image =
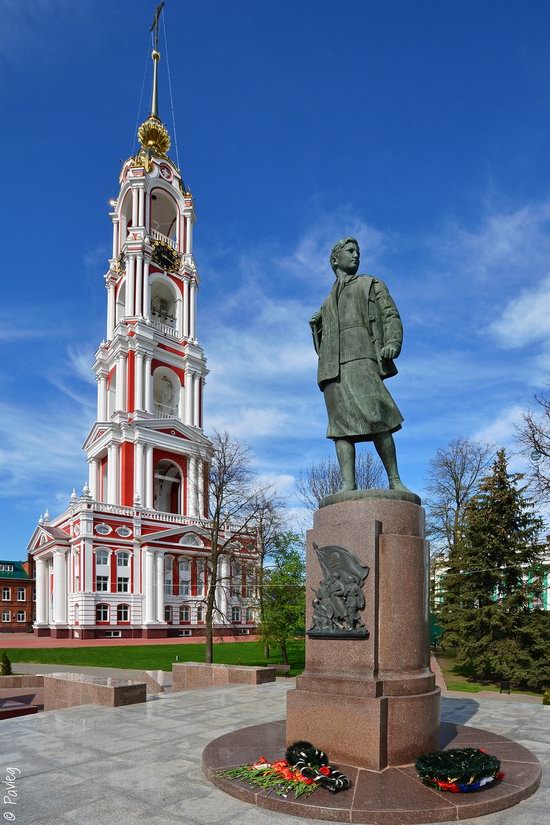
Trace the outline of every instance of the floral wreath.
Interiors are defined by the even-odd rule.
[[[500,771],[500,761],[494,756],[489,754],[481,748],[463,748],[425,754],[417,758],[415,765],[418,774],[426,785],[444,791],[456,793],[472,792],[503,778],[505,774]]]
[[[271,763],[262,756],[254,763],[219,772],[228,778],[244,780],[283,797],[294,791],[295,798],[311,794],[320,786],[333,793],[351,788],[351,783],[347,776],[338,771],[329,764],[328,756],[307,741],[298,741],[290,745],[285,754],[285,758]]]

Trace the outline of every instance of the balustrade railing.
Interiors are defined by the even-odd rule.
[[[152,238],[170,246],[172,248],[177,251],[177,242],[155,229],[151,229],[149,234]]]
[[[170,337],[178,339],[181,337],[177,329],[168,324],[153,319],[151,322],[153,327],[154,327],[164,334]]]
[[[159,418],[173,418],[177,417],[177,407],[170,405],[155,403],[154,408],[155,415]]]

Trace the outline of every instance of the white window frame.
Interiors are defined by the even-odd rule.
[[[96,566],[108,566],[109,560],[109,550],[102,548],[95,551],[96,553]],[[100,553],[102,556],[106,555],[106,561],[99,561],[99,557]]]
[[[124,623],[129,623],[130,619],[130,607],[127,603],[122,603],[117,605],[117,622]],[[126,613],[126,618],[120,618],[119,613],[121,608],[125,609]]]
[[[117,567],[124,567],[128,568],[130,564],[130,555],[128,551],[125,551],[117,553]]]
[[[17,592],[17,601],[20,602],[25,602],[26,600],[26,591],[24,587],[18,587]],[[24,595],[20,596],[21,592]]]
[[[95,607],[95,615],[96,623],[101,621],[101,623],[110,621],[110,609],[108,604],[104,603],[98,603]],[[98,608],[105,608],[107,616],[107,619],[98,618]]]
[[[16,621],[19,623],[24,623],[26,620],[26,611],[22,610],[23,611],[17,611],[16,616]]]
[[[11,622],[11,611],[7,610],[3,610],[5,611],[2,611],[2,622],[7,622],[5,623]]]
[[[109,576],[100,575],[96,575],[96,592],[109,592]],[[104,583],[105,587],[99,587],[100,579],[102,586]]]
[[[2,586],[2,601],[11,601],[11,588],[6,586]],[[5,594],[7,591],[7,597]]]
[[[125,576],[117,576],[117,586],[116,593],[129,593],[129,577]]]
[[[242,614],[241,613],[241,608],[238,606],[233,606],[232,609],[232,623],[241,623]]]
[[[179,611],[180,623],[187,623],[191,621],[191,610],[190,605],[181,605]],[[183,618],[184,610],[186,613],[186,618]]]

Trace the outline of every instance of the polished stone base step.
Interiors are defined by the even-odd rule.
[[[260,807],[286,814],[336,822],[371,823],[378,825],[407,825],[411,823],[438,823],[473,818],[508,808],[527,798],[537,790],[541,779],[541,768],[536,756],[522,746],[502,736],[473,727],[443,723],[441,727],[441,748],[446,749],[461,747],[480,747],[500,758],[504,779],[476,792],[462,794],[442,793],[425,786],[416,775],[414,765],[388,768],[380,772],[361,769],[343,764],[335,766],[351,778],[352,787],[347,791],[333,795],[323,789],[318,789],[307,799],[281,798],[243,782],[231,780],[219,775],[220,770],[255,762],[260,755],[270,760],[283,759],[285,751],[285,720],[244,728],[214,739],[203,751],[203,772],[216,787],[241,800]]]

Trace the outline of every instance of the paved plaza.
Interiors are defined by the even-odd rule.
[[[66,825],[167,825],[180,822],[189,825],[273,825],[277,823],[295,825],[313,822],[257,809],[221,793],[204,779],[201,769],[201,753],[207,742],[234,729],[282,718],[285,714],[286,693],[295,680],[278,679],[276,683],[260,686],[239,686],[163,695],[142,704],[113,709],[94,706],[78,707],[4,721],[0,724],[0,750],[3,772],[7,767],[21,770],[21,776],[14,781],[17,792],[16,805],[2,805],[1,816],[8,810],[15,813],[17,825]],[[445,720],[482,727],[511,738],[531,749],[540,758],[545,775],[539,792],[519,806],[474,821],[487,825],[547,825],[550,806],[550,709],[539,705],[462,697],[442,699],[442,715]]]

